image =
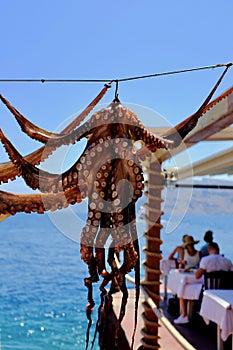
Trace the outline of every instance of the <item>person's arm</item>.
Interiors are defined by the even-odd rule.
[[[195,276],[196,280],[197,279],[201,278],[203,274],[204,274],[206,270],[202,268],[200,268],[196,271]]]
[[[174,256],[177,252],[177,246],[171,253],[168,258],[168,260],[174,260],[175,259]]]
[[[177,253],[182,261],[184,257],[184,250],[182,246],[177,246],[172,252],[169,256],[168,259],[170,260],[174,260],[177,259],[173,256]]]

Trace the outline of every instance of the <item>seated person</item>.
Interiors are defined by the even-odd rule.
[[[177,268],[178,266],[178,261],[183,261],[184,257],[184,249],[183,245],[182,245],[175,247],[175,248],[171,253],[168,258],[168,260],[175,260],[176,262]],[[183,235],[182,240],[184,244],[185,241],[185,237],[188,235]]]
[[[200,262],[200,266],[198,270],[196,271],[195,276],[196,279],[200,279],[205,272],[217,271],[221,270],[225,271],[229,271],[233,268],[232,262],[228,259],[220,255],[218,243],[212,242],[208,244],[208,249],[209,255],[207,256],[202,258]],[[184,298],[179,298],[180,306],[180,316],[176,319],[174,321],[175,324],[184,324],[189,322],[189,320],[187,314],[187,300],[183,299]]]
[[[200,263],[201,256],[199,251],[195,249],[194,245],[198,243],[199,243],[199,241],[195,241],[193,237],[191,236],[186,236],[184,240],[183,249],[184,247],[183,266],[186,269],[194,268],[199,266],[199,261]]]
[[[220,271],[230,271],[232,268],[232,262],[228,259],[221,255],[220,254],[219,247],[217,243],[216,242],[212,242],[208,244],[208,249],[209,255],[207,256],[202,258],[201,260],[199,269],[196,272],[195,276],[198,280],[205,272]]]
[[[206,243],[202,246],[200,250],[202,258],[203,257],[209,255],[208,251],[208,247],[209,243],[213,242],[213,232],[210,230],[209,230],[205,232],[204,238],[203,238]]]

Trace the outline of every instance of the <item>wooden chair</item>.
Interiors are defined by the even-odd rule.
[[[214,272],[209,272],[204,274],[204,288],[205,290],[210,289],[233,289],[233,271],[212,271]]]

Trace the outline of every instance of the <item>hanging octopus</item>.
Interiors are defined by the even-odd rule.
[[[106,84],[100,93],[79,116],[78,116],[59,134],[49,132],[36,126],[29,121],[18,111],[0,94],[0,99],[12,113],[23,131],[30,137],[43,143],[43,147],[24,157],[19,153],[0,129],[0,138],[11,161],[0,165],[0,183],[15,179],[19,175],[31,189],[41,191],[35,194],[16,194],[0,191],[0,214],[8,214],[13,215],[18,212],[30,213],[35,212],[42,214],[46,211],[54,211],[78,203],[87,198],[88,202],[88,211],[86,223],[82,230],[80,245],[81,258],[88,265],[89,275],[84,281],[88,291],[88,304],[86,310],[88,319],[95,304],[92,291],[92,284],[102,278],[100,288],[103,305],[110,305],[111,297],[114,292],[121,291],[123,298],[115,334],[115,348],[117,349],[121,321],[124,317],[128,294],[125,277],[131,270],[135,270],[136,293],[135,308],[135,322],[134,333],[136,328],[140,278],[139,273],[139,252],[136,228],[136,215],[135,206],[137,201],[143,193],[144,183],[141,163],[145,158],[158,149],[170,149],[178,146],[184,138],[195,126],[200,118],[208,108],[208,104],[229,67],[228,65],[205,101],[195,114],[168,131],[163,137],[159,137],[146,130],[136,115],[121,104],[116,93],[112,103],[107,107],[93,114],[89,120],[81,124],[85,118],[104,95],[111,85]],[[79,141],[84,138],[88,141],[80,157],[71,168],[61,174],[52,174],[36,167],[53,153],[57,148],[63,145],[69,145]],[[105,331],[100,326],[103,315],[99,317],[100,341],[100,349],[106,349],[104,343]],[[115,258],[120,251],[123,255],[123,261],[120,267]],[[106,258],[106,242],[111,241]],[[141,147],[134,147],[139,140]],[[104,288],[110,283],[109,292]]]

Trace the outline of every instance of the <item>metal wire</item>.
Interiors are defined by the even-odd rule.
[[[171,75],[201,70],[213,69],[221,67],[229,67],[233,65],[232,61],[231,63],[222,64],[218,64],[207,66],[198,67],[187,69],[177,70],[158,73],[138,76],[130,77],[115,79],[0,79],[0,82],[9,83],[7,82],[26,83],[103,83],[110,82],[110,83],[114,82],[118,83],[119,82],[124,82],[129,81],[149,78],[162,76]]]

